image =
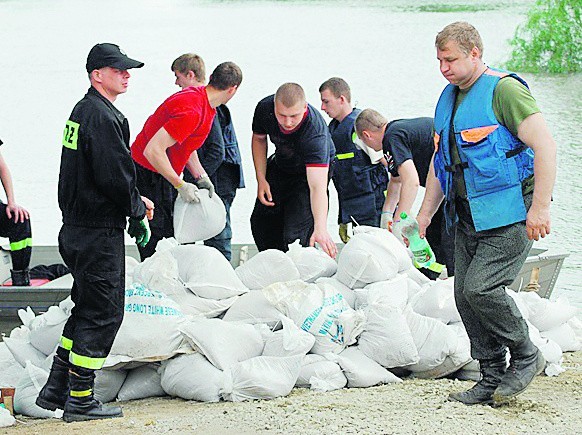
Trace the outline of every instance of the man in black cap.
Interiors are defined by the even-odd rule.
[[[48,380],[38,396],[36,404],[48,410],[64,409],[63,419],[68,422],[118,417],[123,415],[120,406],[105,407],[93,397],[95,370],[101,369],[123,319],[124,307],[125,268],[124,231],[129,216],[129,233],[140,244],[147,244],[150,234],[148,221],[153,215],[153,203],[145,197],[141,197],[137,188],[135,168],[129,152],[129,126],[127,120],[113,104],[118,95],[126,92],[130,75],[128,69],[143,67],[143,63],[130,58],[115,44],[96,44],[89,53],[86,66],[92,86],[84,97],[74,108],[65,126],[59,180],[58,199],[63,218],[63,224],[59,236],[59,250],[74,279],[71,295],[75,305],[64,329]]]

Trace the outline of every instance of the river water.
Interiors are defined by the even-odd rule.
[[[257,102],[287,80],[302,84],[311,103],[319,108],[318,85],[331,76],[341,76],[351,84],[353,99],[360,108],[373,107],[390,119],[433,115],[437,98],[446,83],[438,69],[434,44],[435,34],[448,23],[466,19],[478,28],[485,43],[484,60],[495,67],[509,57],[508,41],[532,4],[532,0],[503,1],[483,0],[474,2],[402,0],[366,1],[298,1],[76,0],[0,0],[0,137],[5,143],[1,150],[12,171],[17,201],[31,210],[35,244],[56,244],[61,215],[56,202],[62,128],[72,108],[85,92],[89,82],[84,68],[87,52],[97,42],[117,42],[130,56],[145,62],[145,68],[131,71],[130,89],[115,104],[129,118],[133,139],[146,119],[165,98],[177,90],[170,67],[172,60],[184,52],[196,52],[205,59],[209,73],[217,63],[230,59],[242,66],[244,82],[230,105],[243,155],[247,188],[238,192],[232,211],[235,243],[252,243],[249,221],[256,192],[250,145],[252,113]],[[582,122],[582,74],[553,76],[524,74],[558,144],[558,177],[554,194],[552,234],[535,246],[570,251],[553,295],[567,295],[571,301],[582,307],[580,242],[582,185],[577,178],[582,170],[582,149],[578,129]],[[332,187],[329,222],[330,230],[337,240],[337,200]]]

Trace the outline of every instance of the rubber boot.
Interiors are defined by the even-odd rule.
[[[461,402],[466,405],[489,404],[493,404],[493,395],[496,389],[501,382],[503,376],[506,370],[506,363],[505,356],[490,360],[480,360],[480,365],[481,379],[473,387],[466,391],[449,394],[449,400]]]
[[[55,355],[49,376],[47,381],[41,390],[35,402],[39,407],[53,411],[57,409],[64,409],[67,398],[69,394],[69,387],[68,376],[70,364],[62,359],[57,355]]]
[[[23,270],[11,270],[12,287],[13,286],[30,286],[30,277],[28,268]]]
[[[69,371],[69,378],[70,392],[64,408],[63,420],[67,422],[83,421],[121,417],[124,415],[120,406],[105,406],[100,402],[94,398],[93,391],[95,375],[95,371],[78,367],[75,367]]]
[[[543,356],[539,350],[531,341],[528,337],[522,344],[510,350],[511,355],[510,364],[501,382],[495,391],[493,397],[495,404],[501,404],[505,403],[514,397],[525,391],[536,375],[541,373],[545,369],[546,362]]]

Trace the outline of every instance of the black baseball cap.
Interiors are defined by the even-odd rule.
[[[88,54],[86,66],[87,72],[91,73],[93,70],[105,67],[110,67],[122,70],[127,70],[133,68],[140,68],[144,66],[145,63],[129,58],[119,46],[111,43],[102,43],[94,45]]]

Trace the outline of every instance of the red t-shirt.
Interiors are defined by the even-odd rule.
[[[157,172],[144,155],[145,147],[158,130],[163,127],[177,142],[167,150],[167,155],[172,166],[178,175],[182,173],[191,153],[202,146],[210,131],[216,110],[210,106],[205,87],[200,87],[190,87],[176,93],[166,99],[146,121],[142,130],[137,136],[131,147],[131,154],[134,161],[153,172]]]

